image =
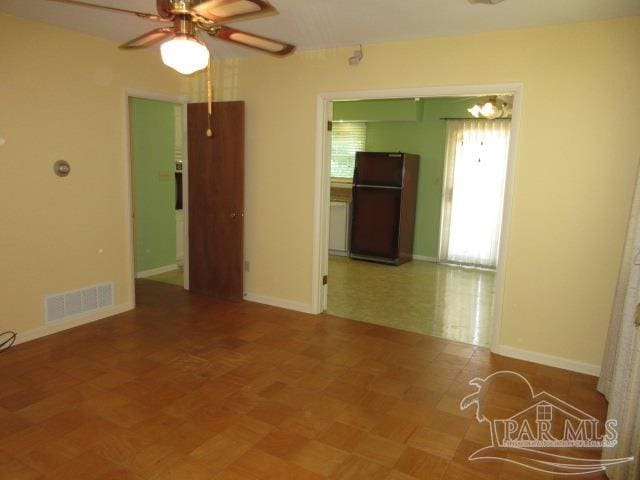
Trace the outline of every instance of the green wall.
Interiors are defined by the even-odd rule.
[[[334,120],[350,121],[354,122],[403,121],[419,121],[422,119],[423,107],[421,102],[417,102],[413,100],[401,99],[390,99],[388,100],[348,101],[338,102],[334,103]]]
[[[148,270],[176,263],[176,228],[175,203],[174,118],[174,104],[170,103],[136,98],[132,98],[130,102],[131,134],[131,144],[134,174],[135,232],[135,266],[136,272]]]
[[[334,121],[367,121],[367,138],[366,147],[368,151],[399,151],[421,155],[414,246],[414,254],[433,258],[438,257],[443,175],[445,158],[446,122],[440,118],[452,117],[459,118],[474,118],[466,111],[478,100],[470,97],[458,98],[444,98],[422,99],[418,102],[412,99],[406,100],[382,100],[339,102],[334,102]],[[416,121],[397,121],[403,112],[409,112],[417,105],[422,112],[416,115]],[[388,108],[388,116],[384,115],[385,108]],[[398,104],[404,102],[404,108]]]

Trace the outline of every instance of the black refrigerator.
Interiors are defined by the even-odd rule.
[[[397,265],[410,261],[413,255],[413,244],[419,165],[419,155],[398,152],[394,153],[380,152],[357,152],[354,175],[352,209],[351,237],[350,254],[351,258],[380,262]]]

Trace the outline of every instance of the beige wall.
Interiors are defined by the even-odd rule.
[[[311,302],[316,96],[321,92],[429,86],[523,82],[524,98],[508,255],[501,341],[502,345],[594,365],[600,363],[617,274],[634,177],[639,159],[640,77],[640,18],[609,21],[477,35],[365,46],[365,58],[358,68],[347,66],[351,48],[302,52],[283,60],[262,56],[224,62],[217,68],[218,99],[242,99],[247,102],[246,147],[246,258],[251,261],[251,273],[246,276],[246,289],[254,294],[307,304]]]
[[[156,52],[121,52],[111,42],[0,14],[0,135],[7,143],[0,147],[0,163],[4,172],[0,175],[0,331],[10,329],[18,331],[23,339],[38,333],[43,325],[43,299],[45,295],[109,281],[115,281],[115,303],[124,308],[131,304],[126,180],[128,175],[125,164],[124,89],[128,88],[179,95],[180,76],[163,66]],[[72,173],[63,180],[53,175],[52,165],[57,158],[70,161]]]
[[[357,69],[346,65],[351,48],[302,52],[284,60],[262,57],[223,61],[217,68],[217,98],[247,101],[246,257],[252,264],[246,279],[247,292],[308,305],[311,300],[316,95],[321,92],[425,86],[518,82],[524,83],[524,104],[518,152],[504,307],[502,345],[592,364],[600,363],[640,147],[636,121],[640,116],[640,56],[640,18],[604,22],[367,46],[363,63]],[[129,255],[126,210],[123,92],[124,87],[178,94],[179,77],[162,65],[156,52],[120,52],[110,42],[0,15],[0,136],[7,140],[0,148],[1,261],[0,328],[31,332],[43,325],[42,296],[113,279],[116,285],[116,304],[130,304]],[[51,174],[52,163],[62,157],[72,162],[72,176],[63,180]],[[185,81],[193,96],[200,96],[203,82]]]

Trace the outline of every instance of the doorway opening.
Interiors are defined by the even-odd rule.
[[[152,95],[126,94],[129,141],[132,247],[134,298],[136,288],[142,282],[157,282],[170,286],[188,289],[188,256],[187,199],[185,113],[185,105],[180,99],[169,99]]]
[[[507,245],[505,241],[510,209],[511,180],[513,173],[515,132],[517,127],[521,87],[517,84],[497,87],[463,87],[385,92],[366,92],[320,95],[318,115],[331,121],[330,130],[322,136],[321,181],[319,213],[319,271],[328,277],[327,285],[319,288],[316,298],[318,309],[333,315],[483,346],[498,344]],[[476,119],[469,111],[475,105],[492,95],[502,95],[513,107],[513,113],[498,119]]]

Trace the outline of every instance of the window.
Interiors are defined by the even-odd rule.
[[[355,156],[356,152],[365,150],[366,146],[366,123],[352,123],[334,122],[332,128],[331,174],[331,178],[345,178],[352,179],[355,165]]]

